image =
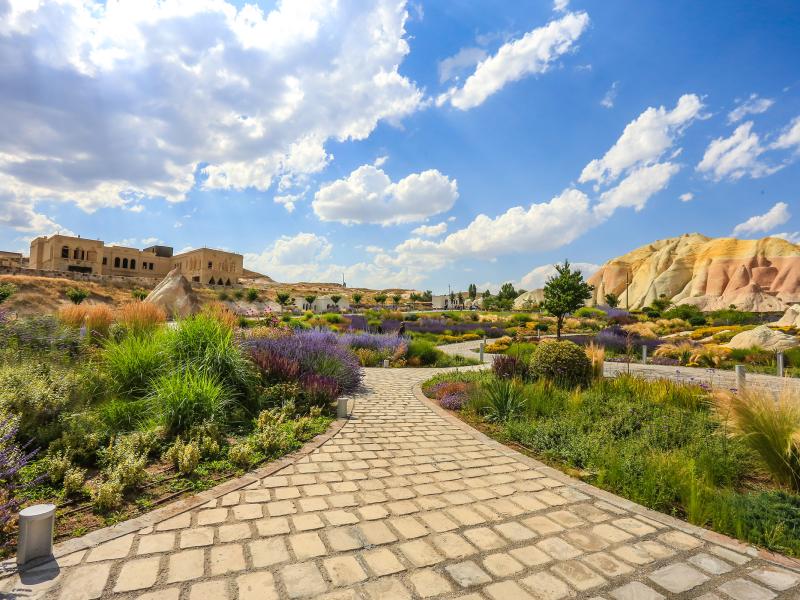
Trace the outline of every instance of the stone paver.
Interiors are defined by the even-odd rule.
[[[319,598],[320,600],[372,600],[439,597],[464,600],[555,599],[656,600],[679,597],[705,600],[770,600],[800,598],[800,572],[760,559],[753,550],[727,548],[719,538],[706,537],[691,527],[579,484],[444,417],[416,396],[412,388],[435,373],[434,369],[367,369],[364,391],[356,396],[352,416],[339,433],[308,455],[261,480],[244,480],[241,488],[204,502],[201,507],[58,559],[49,570],[31,571],[27,581],[0,577],[0,598],[181,600]],[[52,573],[33,581],[33,572]]]

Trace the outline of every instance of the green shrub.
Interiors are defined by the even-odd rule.
[[[256,302],[259,298],[259,291],[255,288],[248,288],[246,291],[246,299],[250,302]]]
[[[131,291],[131,296],[134,300],[138,300],[140,301],[145,299],[149,294],[147,291],[139,288],[136,288]]]
[[[606,318],[606,313],[599,309],[592,307],[585,306],[578,309],[573,315],[574,317],[583,318]]]
[[[110,434],[124,433],[133,431],[140,427],[150,416],[150,407],[147,399],[135,400],[126,400],[119,398],[113,398],[97,407],[95,412],[105,426],[105,430]]]
[[[85,481],[86,470],[78,467],[70,467],[65,473],[63,479],[63,489],[65,497],[70,497],[75,496],[82,492]]]
[[[590,361],[583,348],[569,341],[544,340],[533,350],[530,360],[530,368],[532,376],[549,379],[559,385],[570,387],[588,385],[591,380],[592,370]]]
[[[254,461],[253,450],[249,444],[245,442],[239,442],[228,447],[228,460],[234,465],[241,468],[247,468]]]
[[[102,513],[109,512],[118,508],[122,505],[123,497],[122,499],[123,486],[117,481],[106,481],[95,487],[92,492],[92,501],[96,510]]]
[[[467,404],[467,408],[476,412],[491,422],[504,422],[515,419],[522,415],[525,407],[524,386],[515,379],[510,379],[491,377],[484,382],[479,391]]]
[[[168,362],[168,356],[165,346],[166,336],[159,331],[152,334],[138,335],[129,335],[118,341],[108,341],[105,345],[103,355],[104,365],[110,376],[114,389],[120,396],[130,399],[139,399],[145,397],[150,389],[152,380],[166,371],[169,366]]]
[[[81,304],[89,295],[88,291],[82,288],[76,288],[72,287],[67,289],[65,293],[66,297],[74,304],[77,305]]]
[[[4,282],[0,284],[0,304],[4,303],[11,296],[16,293],[17,289],[12,283]]]
[[[337,313],[327,313],[322,316],[326,322],[332,324],[340,324],[344,322],[344,317]]]
[[[46,471],[49,479],[53,484],[57,485],[62,483],[67,472],[71,468],[72,464],[70,457],[66,452],[62,451],[49,454],[45,459],[46,467]]]
[[[223,291],[218,292],[217,296],[220,301],[224,302],[230,300],[230,297],[227,291],[223,290]]]
[[[408,342],[407,359],[411,362],[413,358],[420,365],[430,365],[435,364],[441,353],[432,342],[418,339],[413,339]]]
[[[207,372],[189,369],[185,371],[173,371],[162,376],[154,382],[152,392],[148,398],[151,412],[157,423],[163,426],[168,434],[174,436],[188,432],[191,428],[208,423],[221,423],[225,421],[230,403],[230,394],[215,376]]]

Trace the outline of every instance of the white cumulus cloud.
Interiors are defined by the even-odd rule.
[[[677,137],[696,119],[701,116],[703,104],[696,94],[684,94],[678,101],[674,109],[668,110],[663,106],[657,108],[649,107],[633,121],[626,126],[621,136],[602,158],[593,160],[584,167],[579,179],[581,183],[591,182],[606,183],[616,179],[626,170],[639,166],[652,164],[660,159],[663,154],[672,147]]]
[[[385,225],[416,222],[451,209],[458,196],[456,179],[450,179],[435,169],[411,174],[394,183],[384,171],[372,165],[362,165],[345,178],[324,185],[316,192],[312,205],[317,216],[324,221],[334,221],[350,224],[371,223]]]
[[[757,178],[776,172],[781,167],[771,167],[762,161],[761,156],[767,149],[762,145],[758,134],[752,131],[753,122],[749,121],[739,125],[729,137],[722,137],[712,140],[707,148],[701,161],[697,166],[697,171],[704,174],[717,181],[724,179],[736,180],[746,176]]]
[[[599,202],[595,205],[594,210],[598,217],[604,219],[610,217],[619,207],[631,207],[638,211],[642,210],[652,196],[666,187],[670,180],[679,170],[679,166],[673,163],[667,162],[636,168],[616,186],[601,194]]]
[[[760,114],[765,112],[774,104],[774,100],[760,97],[755,93],[750,95],[747,99],[741,102],[732,110],[728,114],[728,122],[733,123],[737,122],[749,115],[754,114]]]
[[[796,149],[800,148],[800,116],[797,116],[790,124],[772,145],[773,148],[778,149],[789,149],[794,147]]]
[[[0,200],[0,212],[7,213],[12,196],[16,212],[22,199],[29,204],[47,200],[74,202],[87,211],[102,206],[123,206],[150,196],[182,201],[200,174],[204,188],[267,190],[275,179],[318,173],[331,160],[325,142],[366,139],[381,120],[393,123],[422,106],[423,93],[398,70],[409,50],[405,28],[407,14],[404,1],[383,0],[367,3],[350,0],[277,1],[271,9],[219,0],[189,1],[121,0],[113,2],[62,0],[50,2],[0,1],[0,113],[0,185],[7,197]]]
[[[682,202],[689,202],[694,199],[694,194],[690,192],[687,192],[680,195],[679,198]]]
[[[506,84],[519,80],[529,75],[541,74],[547,71],[559,57],[570,51],[588,26],[590,17],[584,12],[567,14],[527,33],[521,38],[502,45],[495,54],[481,61],[477,66],[473,74],[469,76],[462,87],[454,87],[437,98],[437,104],[442,105],[448,101],[455,107],[462,110],[467,110],[482,104],[488,97],[502,89]]]
[[[783,202],[777,202],[770,210],[763,214],[754,216],[739,224],[733,230],[733,235],[749,235],[767,232],[789,221],[791,217],[787,204]]]
[[[433,238],[444,234],[447,230],[448,226],[446,222],[442,222],[435,225],[423,225],[413,229],[411,233],[416,236]]]

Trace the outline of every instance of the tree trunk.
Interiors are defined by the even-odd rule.
[[[561,337],[561,333],[563,322],[563,316],[558,316],[557,319],[557,341],[560,341]]]

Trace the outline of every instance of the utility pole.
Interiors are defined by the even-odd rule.
[[[626,310],[630,311],[629,298],[629,274],[627,268],[626,271],[626,291],[625,289],[626,295]]]

